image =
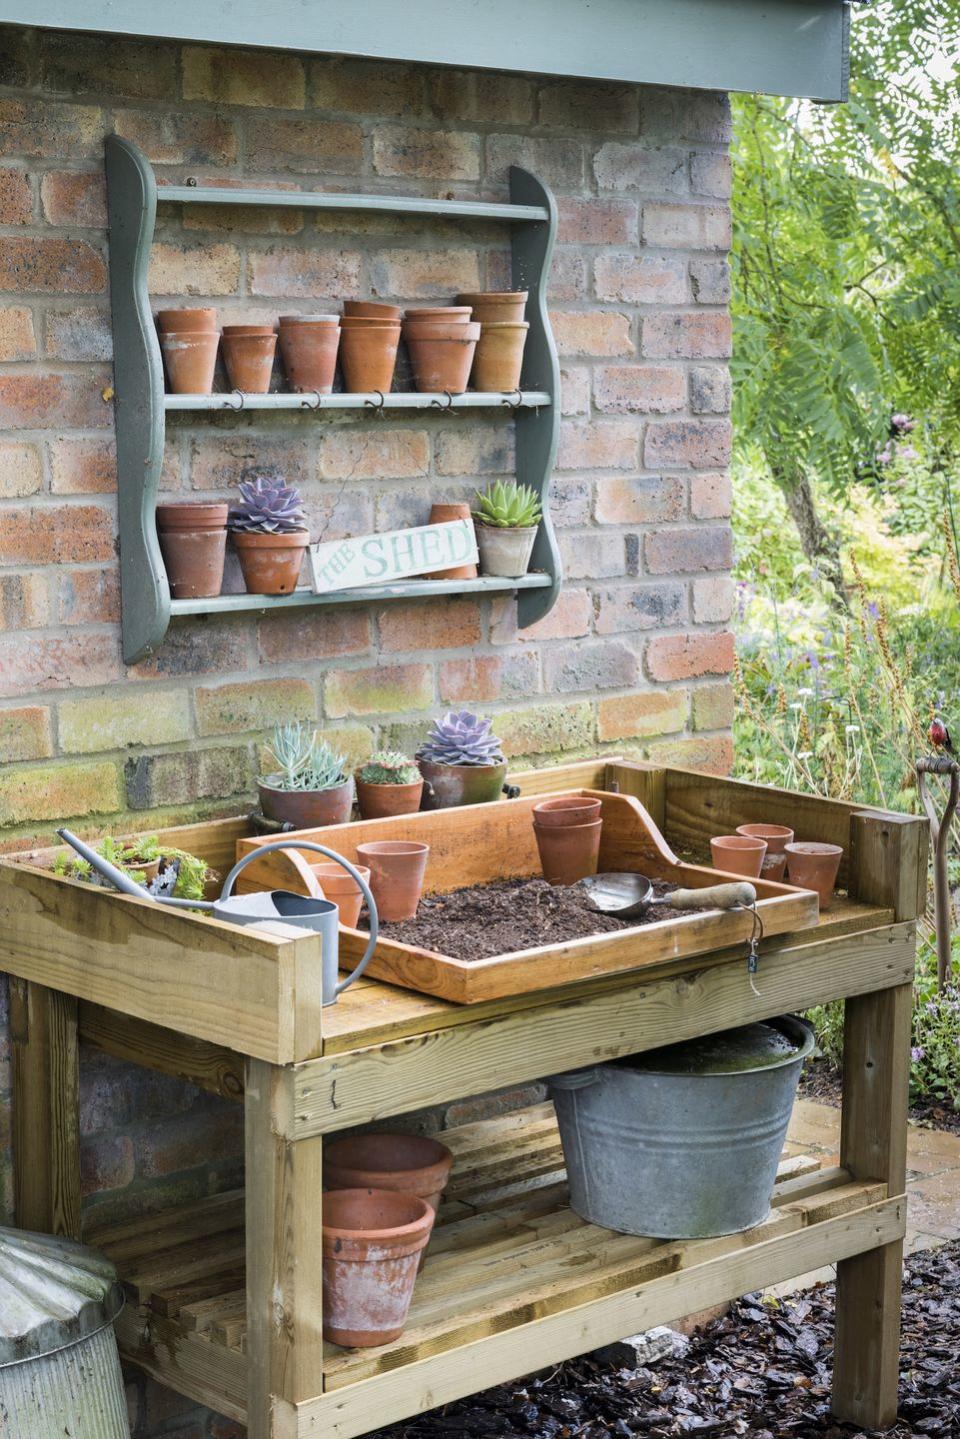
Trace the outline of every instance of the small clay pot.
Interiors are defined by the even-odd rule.
[[[213,597],[219,595],[222,583],[225,554],[228,504],[224,503],[174,503],[157,505],[156,516],[158,537],[173,598]]]
[[[371,872],[370,885],[381,919],[387,922],[415,918],[422,890],[430,846],[420,842],[401,840],[382,840],[358,844],[356,848],[358,860],[369,867]]]
[[[160,310],[156,317],[158,326],[161,332],[168,333],[179,331],[195,332],[201,330],[215,330],[217,317],[215,309],[208,307]]]
[[[365,820],[418,812],[423,789],[423,779],[404,784],[382,784],[366,782],[356,778],[357,799],[361,818]]]
[[[713,866],[718,869],[752,878],[758,878],[767,848],[766,840],[735,834],[711,838],[710,844]]]
[[[401,307],[385,303],[377,302],[353,300],[346,300],[343,306],[344,317],[354,318],[359,317],[400,321],[402,314]]]
[[[790,883],[801,888],[815,890],[819,897],[821,911],[828,909],[832,902],[835,883],[843,853],[842,847],[828,843],[807,841],[786,843],[787,870]]]
[[[244,531],[233,531],[233,541],[240,563],[247,592],[258,594],[287,594],[296,589],[299,580],[304,554],[309,543],[309,531],[301,530],[286,533],[271,533]]]
[[[466,503],[450,503],[438,502],[431,505],[429,520],[431,524],[447,523],[472,518],[470,506]],[[443,570],[430,572],[429,579],[456,579],[477,578],[479,568],[475,562]]]
[[[331,1343],[346,1347],[372,1347],[391,1343],[401,1336],[408,1314],[421,1253],[429,1239],[435,1216],[429,1205],[417,1195],[369,1188],[333,1190],[323,1195],[323,1285],[322,1308],[324,1337]]]
[[[292,323],[280,322],[279,340],[284,366],[291,389],[296,392],[315,391],[321,394],[329,394],[332,390],[340,337],[340,326],[319,320],[315,323],[307,321]]]
[[[489,392],[508,392],[517,390],[520,386],[523,356],[529,324],[522,322],[483,322],[475,356],[472,376],[474,389]]]
[[[603,820],[599,819],[579,825],[540,825],[534,820],[534,829],[544,878],[553,886],[569,886],[583,878],[597,873],[600,842]]]
[[[472,322],[463,323],[446,319],[436,320],[428,319],[406,320],[403,325],[403,338],[408,342],[412,339],[450,339],[457,340],[470,339],[479,342],[482,328],[479,324]]]
[[[224,325],[221,330],[224,338],[237,335],[245,336],[252,335],[276,335],[276,326],[270,323],[256,324],[246,324]]]
[[[325,862],[309,865],[322,889],[325,898],[338,905],[339,913],[339,924],[349,928],[356,928],[363,902],[363,896],[359,886],[349,873],[338,864]],[[370,872],[365,866],[355,866],[363,879],[369,883]],[[328,1182],[329,1188],[355,1187],[351,1184],[333,1184]],[[392,1187],[388,1186],[371,1186],[376,1187]]]
[[[300,314],[280,315],[279,320],[279,326],[283,327],[298,324],[318,324],[339,326],[341,322],[340,317],[333,313],[319,313],[315,314]]]
[[[517,578],[527,573],[539,526],[512,528],[488,526],[475,519],[475,529],[482,573],[486,575]]]
[[[736,830],[736,834],[764,839],[767,844],[767,850],[762,862],[760,875],[762,879],[774,882],[782,882],[786,868],[786,857],[785,846],[794,840],[794,831],[786,826],[760,823],[739,825]]]
[[[416,762],[426,782],[422,809],[432,810],[500,800],[507,775],[506,762],[490,765],[449,765],[417,758]]]
[[[435,1213],[451,1171],[454,1156],[447,1147],[435,1139],[422,1136],[381,1132],[348,1136],[334,1140],[325,1146],[323,1154],[323,1177],[325,1188],[331,1190],[366,1188],[412,1194],[423,1199]]]
[[[472,317],[471,307],[467,305],[458,305],[443,307],[417,307],[409,308],[404,311],[404,317],[405,321],[423,319],[441,321],[453,321],[459,323],[468,323]]]
[[[172,394],[211,394],[220,335],[214,328],[204,330],[163,332],[160,337],[160,346]]]
[[[467,387],[478,337],[472,333],[479,326],[463,325],[463,338],[426,336],[420,337],[406,331],[405,336],[417,390],[422,393],[463,393]]]
[[[262,332],[228,335],[225,331],[222,342],[225,366],[230,383],[234,388],[245,393],[258,394],[268,393],[277,343],[277,336],[270,328]]]
[[[401,320],[377,316],[358,316],[344,315],[341,321],[341,328],[353,328],[386,327],[401,329]]]
[[[270,781],[280,779],[275,775],[269,775],[257,783],[261,810],[266,817],[278,821],[289,821],[297,830],[323,827],[348,822],[351,816],[354,795],[352,778],[348,778],[343,784],[323,791],[285,790],[275,787]]]
[[[385,395],[391,390],[396,362],[400,333],[398,325],[385,323],[344,327],[341,332],[340,361],[345,390],[349,393],[367,393],[378,391]]]
[[[492,292],[457,295],[458,303],[471,306],[474,319],[485,325],[489,324],[506,323],[523,321],[528,291],[516,292]]]
[[[538,803],[533,808],[533,821],[542,828],[589,824],[601,818],[601,799],[587,799],[577,796],[558,796]]]

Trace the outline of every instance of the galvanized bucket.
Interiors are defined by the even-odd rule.
[[[557,1114],[574,1211],[589,1221],[620,1232],[673,1239],[723,1235],[748,1229],[766,1218],[802,1066],[814,1043],[811,1029],[793,1016],[767,1021],[797,1048],[776,1063],[728,1072],[681,1073],[656,1071],[656,1052],[644,1056],[642,1071],[627,1060],[551,1077],[548,1082]]]

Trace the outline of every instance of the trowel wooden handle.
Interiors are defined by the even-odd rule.
[[[726,910],[738,907],[749,907],[756,902],[756,891],[754,886],[748,882],[740,882],[726,883],[699,889],[679,889],[668,895],[666,899],[670,906],[680,910],[709,907]]]

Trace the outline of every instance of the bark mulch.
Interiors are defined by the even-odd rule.
[[[840,1108],[842,1092],[842,1071],[827,1058],[807,1060],[802,1074],[800,1086],[801,1097],[826,1103]],[[960,1135],[960,1113],[948,1103],[930,1100],[913,1104],[910,1109],[910,1119],[921,1127],[946,1130]]]
[[[608,1439],[612,1436],[658,1439],[681,1435],[777,1439],[861,1439],[881,1433],[838,1424],[828,1415],[833,1336],[834,1286],[824,1285],[780,1302],[762,1302],[759,1296],[746,1296],[725,1316],[695,1334],[685,1352],[654,1362],[648,1367],[621,1367],[598,1354],[567,1363],[522,1381],[498,1387],[416,1419],[378,1431],[378,1439],[482,1439]],[[957,1438],[960,1428],[960,1241],[912,1256],[905,1267],[899,1420],[885,1435]]]

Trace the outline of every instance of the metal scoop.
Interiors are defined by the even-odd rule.
[[[652,881],[641,874],[628,872],[608,872],[580,879],[579,884],[587,891],[592,909],[620,918],[636,917],[650,906],[657,905],[679,910],[711,908],[722,910],[752,907],[756,901],[756,888],[747,881],[726,883],[698,889],[678,889],[662,897],[653,897]]]

